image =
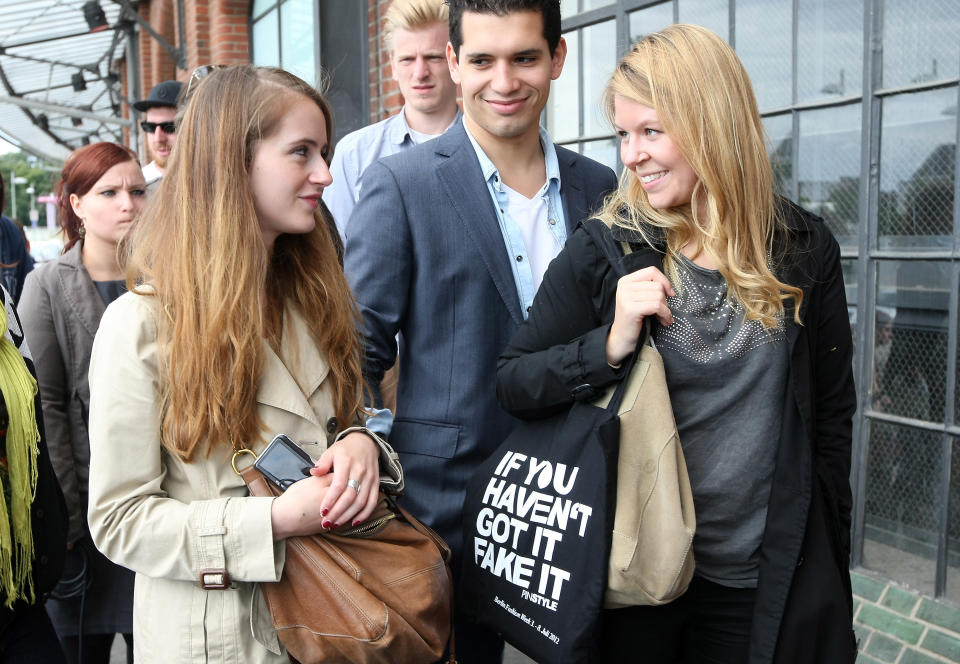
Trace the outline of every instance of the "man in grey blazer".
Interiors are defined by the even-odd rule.
[[[442,535],[453,548],[455,580],[461,553],[461,510],[466,484],[477,466],[504,439],[516,422],[495,403],[496,359],[526,315],[545,269],[578,223],[600,205],[603,194],[617,186],[611,169],[553,144],[538,124],[551,84],[561,73],[567,47],[560,35],[560,0],[449,0],[450,41],[445,50],[452,78],[462,87],[464,117],[439,138],[373,164],[364,174],[361,196],[347,227],[345,269],[363,318],[366,356],[364,374],[380,407],[378,386],[385,370],[395,362],[399,332],[400,368],[396,419],[382,411],[369,424],[386,434],[401,458],[406,478],[405,505]],[[496,635],[458,618],[456,635],[460,663],[501,661],[503,643]]]

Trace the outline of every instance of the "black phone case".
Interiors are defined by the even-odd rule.
[[[284,491],[295,482],[303,479],[309,475],[309,471],[314,465],[314,460],[286,435],[278,434],[255,461],[254,465],[264,476],[270,482]]]

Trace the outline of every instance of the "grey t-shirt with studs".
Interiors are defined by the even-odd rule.
[[[764,527],[780,432],[788,368],[784,325],[768,331],[759,321],[745,321],[742,307],[727,297],[727,284],[719,271],[705,269],[684,258],[678,261],[676,295],[667,299],[675,321],[670,327],[659,327],[654,340],[663,359],[672,404],[694,496],[697,526],[694,548],[697,574],[711,581],[731,587],[756,587],[758,575],[759,549]]]

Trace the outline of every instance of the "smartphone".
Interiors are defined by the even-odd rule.
[[[278,434],[255,461],[254,465],[263,475],[270,482],[284,491],[295,482],[309,476],[310,470],[314,465],[314,460],[286,435]]]

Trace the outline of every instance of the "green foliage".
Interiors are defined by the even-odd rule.
[[[59,168],[51,166],[24,152],[11,152],[0,156],[0,175],[3,179],[6,198],[3,206],[2,213],[29,226],[29,213],[31,201],[35,201],[37,197],[50,194],[59,175]],[[14,197],[12,190],[11,172],[16,178],[26,178],[27,184],[17,184],[15,197],[16,211],[12,208]],[[35,203],[36,208],[41,210],[41,220],[44,216],[41,204]],[[32,196],[26,192],[29,187],[33,187],[34,192]]]

